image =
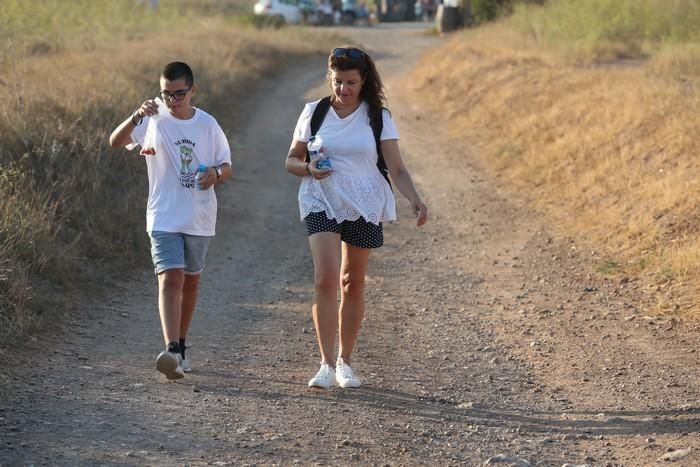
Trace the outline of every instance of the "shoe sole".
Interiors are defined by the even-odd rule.
[[[345,382],[343,383],[338,383],[338,386],[342,388],[359,388],[361,385],[362,384],[358,382],[358,383]]]
[[[323,385],[316,383],[309,382],[308,385],[308,387],[312,387],[324,389],[328,389],[333,386],[333,384],[327,385]]]
[[[159,355],[156,361],[156,369],[160,372],[165,375],[167,379],[172,380],[180,379],[184,377],[184,373],[177,372],[178,367],[179,367],[178,363],[177,358],[171,356],[164,352]]]

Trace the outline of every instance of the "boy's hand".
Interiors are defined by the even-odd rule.
[[[156,115],[158,112],[158,106],[155,100],[151,99],[143,102],[141,106],[137,109],[136,113],[137,113],[139,117],[143,118],[149,116]]]
[[[214,167],[207,167],[207,170],[197,178],[197,183],[202,190],[205,190],[216,184],[217,180],[217,175]]]

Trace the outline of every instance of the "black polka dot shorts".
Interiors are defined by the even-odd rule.
[[[346,220],[339,223],[334,219],[328,219],[325,212],[312,212],[304,218],[307,234],[310,236],[316,233],[325,232],[333,232],[341,235],[341,240],[350,245],[361,248],[380,248],[383,244],[383,233],[382,222],[378,225],[368,222],[361,217],[354,221],[350,221]]]

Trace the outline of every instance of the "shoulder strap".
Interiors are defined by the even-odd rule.
[[[315,136],[322,124],[327,114],[331,104],[331,96],[326,96],[320,100],[313,112],[310,123],[311,136]],[[307,150],[306,158],[306,162],[311,161]]]
[[[378,157],[377,166],[380,172],[391,188],[391,186],[388,175],[388,170],[382,153],[380,140],[383,127],[383,113],[384,107],[378,111],[370,112],[370,125],[374,134],[376,149]]]

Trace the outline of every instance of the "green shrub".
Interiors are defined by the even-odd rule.
[[[515,25],[521,29],[532,33],[539,39],[548,39],[593,42],[607,41],[628,42],[645,40],[663,42],[700,41],[700,2],[692,0],[551,0],[539,8],[523,4],[517,4],[512,18]]]
[[[514,3],[516,2],[528,4],[534,4],[541,5],[545,0],[464,0],[464,2],[468,2],[470,6],[472,15],[476,23],[481,23],[495,20],[499,17],[512,12]]]
[[[477,23],[481,23],[494,20],[496,19],[500,11],[505,5],[510,3],[510,0],[471,0],[472,15]]]
[[[242,15],[238,17],[238,21],[246,24],[250,24],[256,28],[259,29],[269,28],[278,29],[285,25],[285,21],[283,17],[278,15],[257,15],[250,13],[252,14]]]

